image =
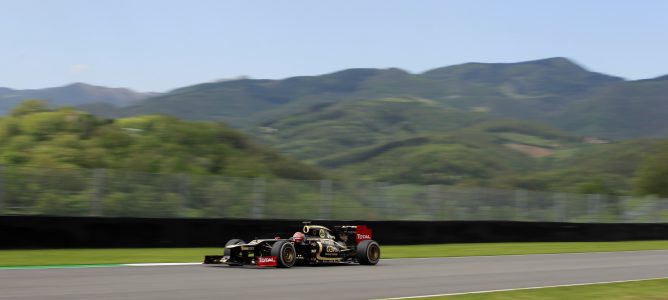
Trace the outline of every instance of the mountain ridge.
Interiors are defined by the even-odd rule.
[[[161,113],[194,120],[222,120],[236,127],[250,127],[263,121],[308,111],[310,107],[322,104],[392,97],[414,97],[432,100],[442,107],[464,111],[483,111],[495,117],[544,122],[562,129],[574,131],[584,135],[600,135],[604,137],[619,137],[654,136],[661,133],[645,133],[645,129],[632,127],[624,130],[604,130],[608,124],[586,124],[586,111],[577,109],[590,99],[599,99],[601,94],[617,85],[628,83],[633,86],[639,81],[628,81],[623,78],[590,71],[584,67],[564,57],[554,57],[513,63],[468,63],[432,69],[421,73],[412,73],[396,68],[355,68],[314,76],[298,76],[275,80],[265,79],[245,79],[201,84],[177,89],[169,93],[148,99],[114,112],[108,116],[128,116],[150,113]],[[605,120],[625,119],[620,110],[609,110]]]
[[[239,128],[255,126],[265,120],[278,118],[308,111],[311,107],[324,104],[394,97],[412,97],[432,100],[441,107],[466,112],[484,112],[494,117],[537,121],[580,134],[614,138],[650,137],[668,135],[668,125],[656,120],[668,119],[668,108],[663,107],[664,84],[668,85],[668,75],[642,80],[629,80],[592,71],[565,57],[553,57],[544,59],[499,63],[467,63],[431,69],[418,74],[395,68],[353,68],[314,76],[295,76],[282,79],[239,79],[205,83],[178,88],[167,93],[156,95],[124,105],[104,105],[91,101],[83,102],[69,101],[66,105],[75,105],[90,112],[107,117],[123,117],[147,114],[165,114],[191,120],[208,120],[223,121]],[[649,85],[648,92],[642,91]],[[617,124],[625,124],[624,129]]]
[[[40,99],[48,101],[51,106],[73,106],[94,103],[105,103],[120,107],[127,106],[142,100],[159,95],[159,93],[149,92],[137,92],[127,88],[113,88],[88,84],[86,83],[77,82],[58,87],[50,87],[39,89],[16,89],[0,87],[0,114],[5,114],[14,106],[26,99]]]

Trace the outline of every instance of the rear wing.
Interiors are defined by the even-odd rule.
[[[370,240],[373,236],[373,230],[365,225],[345,225],[343,226],[334,226],[335,233],[340,239],[345,241],[349,245],[355,245],[365,240]]]

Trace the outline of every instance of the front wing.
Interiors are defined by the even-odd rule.
[[[204,260],[204,264],[223,264],[240,266],[241,265],[254,265],[262,267],[273,267],[277,266],[277,257],[268,255],[268,251],[263,251],[258,248],[263,246],[262,245],[256,244],[247,244],[243,245],[234,245],[226,247],[229,252],[230,256],[222,255],[207,255]]]

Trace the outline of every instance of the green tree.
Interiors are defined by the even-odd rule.
[[[655,195],[663,197],[668,197],[668,140],[658,147],[656,152],[645,159],[638,171],[635,181],[635,189],[638,194],[643,195]]]
[[[10,115],[16,117],[26,115],[31,113],[48,111],[48,104],[46,101],[37,99],[31,99],[23,102],[19,104],[14,108],[13,108]]]

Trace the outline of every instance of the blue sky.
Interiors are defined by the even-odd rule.
[[[469,62],[513,62],[560,56],[571,58],[591,70],[632,79],[642,79],[668,74],[668,1],[619,0],[541,1],[534,0],[390,1],[353,0],[321,1],[259,1],[249,0],[227,1],[154,1],[130,0],[98,1],[0,0],[0,86],[15,88],[41,88],[79,82],[115,87],[127,87],[140,91],[163,91],[192,84],[245,75],[254,78],[282,78],[301,75],[316,75],[354,67],[401,68],[415,73],[438,67]]]

